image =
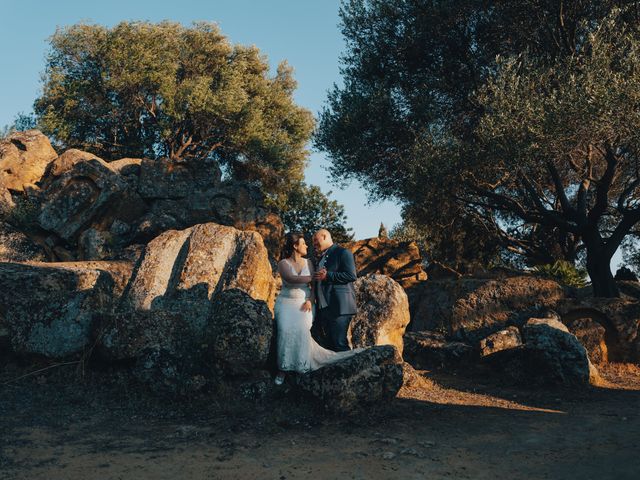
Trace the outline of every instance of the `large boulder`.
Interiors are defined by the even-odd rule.
[[[274,300],[275,284],[267,253],[260,235],[254,232],[244,232],[231,227],[208,223],[178,231],[172,230],[160,235],[148,244],[136,270],[123,303],[124,308],[138,310],[163,310],[189,312],[189,320],[199,328],[204,326],[208,317],[213,296],[221,291],[236,288],[245,292],[254,299],[266,301],[271,308]]]
[[[567,327],[555,318],[531,318],[522,326],[522,335],[524,344],[510,348],[503,349],[485,357],[488,364],[498,369],[510,379],[519,383],[533,384],[578,385],[599,384],[600,380],[597,370],[590,362],[586,351],[575,336],[568,331]]]
[[[98,354],[108,361],[136,361],[135,375],[156,392],[178,394],[196,390],[205,385],[238,377],[248,377],[265,367],[270,350],[273,334],[273,317],[265,302],[255,300],[240,289],[224,290],[213,299],[213,305],[204,327],[194,329],[194,323],[188,317],[190,312],[175,312],[160,310],[125,311],[98,314],[93,326],[93,336]]]
[[[428,280],[412,288],[409,293],[412,321],[408,329],[412,331],[440,331],[473,344],[490,334],[505,328],[509,325],[521,325],[531,316],[542,309],[555,308],[565,295],[563,288],[555,281],[527,275],[493,279],[466,278],[442,280]]]
[[[43,247],[32,240],[23,233],[7,223],[0,221],[0,262],[20,262],[32,260],[39,261],[43,261],[47,259],[46,251]]]
[[[436,332],[422,331],[424,332],[407,332],[404,336],[404,351],[403,356],[406,361],[414,367],[420,369],[458,369],[467,367],[472,364],[477,359],[473,347],[465,343],[461,342],[448,340],[443,334]]]
[[[91,227],[101,231],[108,230],[116,220],[128,223],[140,217],[146,208],[141,200],[124,179],[103,160],[96,157],[79,161],[50,184],[43,193],[44,197],[38,221],[39,225],[47,231],[54,232],[67,242],[75,242],[82,232]]]
[[[71,149],[67,150],[60,155],[47,166],[46,173],[43,179],[43,187],[47,187],[52,182],[63,174],[70,170],[78,163],[90,160],[102,160],[94,154],[77,149]]]
[[[401,356],[403,351],[403,336],[410,319],[407,295],[401,286],[391,278],[380,274],[372,274],[360,278],[354,283],[358,311],[351,321],[348,337],[353,348],[377,345],[393,345]]]
[[[247,375],[256,370],[265,368],[270,350],[274,329],[273,315],[264,301],[255,300],[242,290],[236,289],[221,291],[214,299],[212,311],[204,333],[204,341],[207,346],[207,357],[211,360],[218,370],[226,375]]]
[[[133,364],[134,377],[156,394],[173,396],[178,395],[187,395],[198,391],[209,382],[211,370],[211,359],[205,356],[202,338],[194,333],[189,323],[180,312],[154,311],[128,311],[114,313],[102,312],[96,313],[92,333],[95,350],[101,359],[111,362],[123,361],[127,364]]]
[[[585,349],[574,335],[570,333],[566,326],[557,320],[545,318],[541,319],[530,318],[523,327],[522,332],[526,347],[536,360],[537,368],[541,370],[544,377],[554,383],[573,384],[589,384],[591,379],[595,384],[598,376],[597,371],[590,362]]]
[[[376,346],[367,349],[349,358],[308,373],[296,376],[294,381],[297,388],[305,394],[319,401],[329,410],[345,413],[393,399],[403,384],[403,364],[393,346]]]
[[[37,130],[27,130],[27,131],[11,133],[7,138],[0,141],[0,187],[16,192],[24,192],[26,186],[32,185],[41,180],[48,164],[54,160],[57,156],[47,137]]]
[[[392,239],[376,237],[347,243],[344,246],[352,251],[356,264],[358,276],[362,276],[375,273],[387,275],[394,279],[404,288],[409,288],[417,282],[427,280],[427,275],[422,268],[422,259],[417,244],[413,242],[401,242]]]
[[[94,312],[110,309],[113,300],[114,284],[112,277],[106,272],[98,269],[80,267],[72,268],[63,268],[12,263],[0,263],[0,317],[4,318],[14,352],[25,354],[38,354],[53,358],[61,358],[80,353],[90,344],[91,330]]]

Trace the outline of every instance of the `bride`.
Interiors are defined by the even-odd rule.
[[[340,352],[336,352],[323,348],[312,337],[310,331],[313,322],[314,306],[314,293],[310,285],[312,281],[314,270],[312,262],[304,257],[308,250],[303,234],[297,232],[287,234],[282,259],[277,266],[282,279],[282,289],[276,300],[274,310],[277,328],[277,355],[279,371],[274,383],[280,385],[284,382],[285,372],[308,372],[329,364],[350,357],[363,349]]]

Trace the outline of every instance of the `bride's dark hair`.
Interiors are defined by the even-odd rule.
[[[300,240],[300,239],[304,238],[304,234],[300,232],[288,232],[285,237],[285,243],[282,252],[282,259],[292,256],[294,250],[294,246],[296,246]]]

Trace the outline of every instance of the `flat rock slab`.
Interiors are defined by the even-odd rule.
[[[514,326],[511,326],[506,329],[502,330],[490,335],[484,339],[480,341],[480,357],[486,357],[500,351],[511,348],[514,348],[522,345],[522,339],[518,328]]]

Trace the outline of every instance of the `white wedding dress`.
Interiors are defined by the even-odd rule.
[[[313,320],[313,310],[305,312],[301,308],[305,301],[311,298],[311,291],[308,283],[299,283],[297,277],[308,277],[312,275],[312,268],[309,259],[299,274],[287,259],[280,261],[279,268],[283,282],[281,291],[276,300],[274,310],[277,327],[277,356],[279,369],[283,371],[304,372],[315,370],[324,366],[350,357],[363,350],[361,348],[343,352],[336,352],[323,348],[312,337],[310,331]]]

